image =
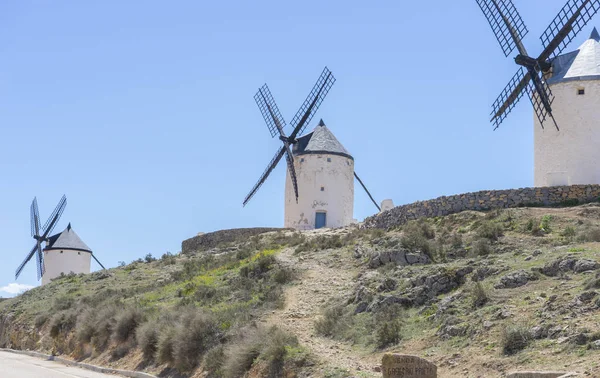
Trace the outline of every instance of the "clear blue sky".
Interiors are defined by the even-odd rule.
[[[532,134],[532,109],[526,97],[496,133],[488,122],[491,104],[517,69],[511,58],[505,58],[475,1],[306,1],[296,2],[250,1],[113,1],[91,2],[61,1],[5,1],[0,3],[0,238],[0,288],[14,281],[14,270],[34,244],[29,235],[29,204],[36,195],[45,220],[64,192],[69,202],[57,230],[62,231],[69,222],[105,265],[113,268],[121,260],[128,262],[149,253],[179,252],[181,241],[198,233],[226,228],[283,225],[284,164],[280,165],[246,208],[241,202],[262,172],[280,144],[270,136],[252,97],[259,86],[267,82],[286,120],[290,121],[326,64],[338,79],[309,128],[310,131],[321,117],[355,158],[356,170],[378,201],[391,197],[397,205],[459,192],[529,186],[533,183]],[[514,0],[531,32],[524,41],[533,55],[542,49],[538,38],[566,0]],[[361,219],[374,213],[374,206],[357,186],[354,217]],[[30,263],[17,282],[36,286],[35,266]],[[576,48],[600,22],[597,16],[570,47]]]

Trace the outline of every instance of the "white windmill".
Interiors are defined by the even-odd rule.
[[[286,124],[266,84],[258,90],[255,99],[273,138],[277,135],[284,145],[278,151],[257,183],[246,197],[243,204],[247,204],[282,158],[286,156],[287,164],[284,227],[299,229],[329,228],[346,226],[353,222],[354,191],[354,179],[356,177],[379,211],[379,207],[354,171],[354,159],[326,126],[322,120],[310,134],[302,135],[325,97],[336,80],[326,66],[319,79],[291,122],[293,132],[287,137],[284,131]]]
[[[31,231],[31,236],[36,240],[36,244],[16,270],[15,279],[19,277],[26,264],[35,256],[38,279],[42,278],[42,285],[47,284],[53,279],[63,274],[76,273],[90,273],[91,257],[104,269],[104,267],[93,254],[91,249],[82,241],[72,228],[70,223],[63,232],[50,236],[65,208],[67,203],[66,196],[63,196],[43,227],[40,224],[38,207],[36,198],[33,199],[30,209]],[[44,249],[41,244],[45,243]]]
[[[512,0],[476,0],[493,30],[506,56],[516,48],[519,53],[514,59],[520,68],[493,105],[492,122],[498,127],[526,92],[531,101],[536,115],[534,122],[534,186],[550,186],[584,184],[600,184],[600,85],[600,35],[595,28],[587,41],[574,51],[562,54],[569,44],[600,9],[600,0],[569,0],[541,36],[543,50],[537,58],[529,56],[523,44],[523,39],[528,31]],[[552,120],[554,127],[543,129],[548,119]]]

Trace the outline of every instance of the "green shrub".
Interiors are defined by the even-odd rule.
[[[335,334],[341,333],[343,329],[347,328],[347,323],[343,321],[345,313],[345,307],[341,304],[335,304],[330,306],[325,309],[322,316],[315,321],[315,329],[318,334],[325,336],[331,336]]]
[[[95,350],[101,352],[107,347],[114,329],[115,321],[115,315],[117,312],[116,306],[107,306],[101,308],[95,317],[94,328],[94,335],[91,339],[91,343]]]
[[[278,268],[272,271],[272,278],[276,283],[281,284],[285,284],[294,280],[295,276],[294,272],[292,269],[286,268]]]
[[[74,306],[74,300],[72,297],[64,296],[57,296],[53,301],[52,309],[56,312],[66,310]]]
[[[421,252],[425,254],[433,261],[435,261],[435,251],[436,249],[434,244],[431,240],[435,238],[435,233],[431,226],[424,222],[411,222],[403,227],[403,233],[400,242],[401,246],[412,252]]]
[[[503,227],[499,224],[495,222],[491,221],[486,221],[481,224],[477,230],[477,234],[479,238],[484,238],[493,241],[498,241],[499,237],[503,236]]]
[[[36,329],[40,329],[46,323],[48,319],[48,315],[46,314],[41,314],[37,316],[36,317],[34,320],[34,324],[36,328]]]
[[[237,340],[234,341],[225,352],[225,362],[222,369],[224,378],[232,378],[243,377],[247,371],[251,368],[255,361],[259,359],[267,364],[268,369],[266,377],[273,378],[278,378],[283,376],[283,367],[290,348],[294,348],[298,346],[298,341],[296,337],[280,330],[276,326],[269,329],[261,328],[251,328],[243,330]]]
[[[207,351],[203,359],[203,365],[209,377],[222,377],[223,374],[222,371],[223,366],[226,360],[225,357],[225,351],[223,345],[219,345]]]
[[[529,330],[525,327],[521,325],[513,325],[503,328],[501,336],[501,345],[503,354],[507,355],[511,355],[516,353],[526,348],[529,344],[531,340],[531,336]]]
[[[151,320],[144,323],[137,328],[136,333],[136,339],[137,343],[143,354],[144,359],[148,361],[153,359],[156,353],[159,336],[159,329],[160,325],[157,320]]]
[[[384,348],[388,346],[398,344],[401,339],[401,324],[400,320],[396,319],[394,320],[390,320],[379,323],[377,328],[376,335],[377,346],[380,348]]]
[[[492,251],[492,248],[489,241],[486,239],[479,239],[474,241],[471,249],[472,253],[476,256],[485,256],[489,255]]]
[[[482,282],[476,282],[472,287],[470,291],[471,299],[471,305],[473,308],[477,308],[481,307],[486,304],[489,300],[489,296],[487,292],[481,283]]]
[[[598,227],[590,227],[581,231],[577,236],[577,240],[580,242],[600,242],[600,228]]]
[[[79,343],[89,343],[94,335],[96,329],[95,318],[95,314],[97,310],[92,308],[88,308],[81,312],[77,319],[75,334],[76,338]]]
[[[580,201],[576,198],[571,198],[573,199],[568,199],[564,200],[559,203],[559,207],[571,207],[576,206],[580,204]]]
[[[76,322],[76,313],[72,309],[67,311],[61,311],[57,313],[51,318],[50,325],[50,337],[56,338],[60,335],[65,335],[75,326]]]
[[[544,215],[541,220],[540,222],[539,229],[545,233],[549,233],[552,231],[551,226],[550,224],[553,218],[551,215]]]
[[[135,331],[139,324],[143,322],[144,318],[144,314],[142,312],[139,308],[131,307],[132,308],[127,308],[118,313],[115,318],[115,324],[113,336],[117,342],[122,342],[127,341],[131,337],[135,335]]]
[[[156,349],[156,359],[158,363],[163,364],[167,364],[172,365],[174,361],[173,352],[176,333],[173,326],[166,325],[162,327],[159,334]]]
[[[214,318],[210,314],[202,312],[194,308],[185,311],[182,316],[177,327],[173,345],[173,352],[174,366],[181,372],[188,372],[197,366],[203,354],[217,342],[218,328]]]
[[[564,238],[570,239],[574,238],[576,234],[576,230],[575,229],[573,226],[568,226],[561,232],[561,236],[566,237]]]

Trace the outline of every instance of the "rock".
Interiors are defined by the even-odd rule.
[[[557,259],[544,265],[544,267],[538,269],[542,274],[549,276],[555,276],[561,273],[572,271],[576,273],[600,269],[600,264],[594,260],[586,259],[576,259],[573,255],[568,255]]]
[[[577,297],[577,300],[583,302],[589,302],[598,295],[598,293],[594,291],[587,291],[585,292],[584,292]]]
[[[538,279],[533,273],[523,270],[519,270],[508,274],[500,278],[500,282],[494,286],[498,289],[507,288],[514,288],[519,287],[525,285],[527,282]]]
[[[534,250],[532,254],[533,256],[537,256],[542,254],[542,251],[538,249]]]
[[[600,340],[597,340],[590,343],[590,348],[596,350],[600,350]]]
[[[392,291],[397,288],[398,282],[392,278],[385,278],[381,284],[379,285],[378,290],[380,292]]]
[[[476,282],[482,281],[489,276],[497,274],[500,270],[499,268],[489,267],[481,267],[477,269],[476,269],[472,277],[472,280]]]
[[[391,263],[403,266],[419,264],[427,264],[431,262],[428,256],[423,253],[411,253],[405,249],[375,252],[372,252],[369,262],[369,268],[376,268]]]
[[[430,362],[417,356],[409,355],[395,354],[385,353],[382,359],[382,368],[383,378],[437,378],[437,366]]]
[[[367,311],[369,304],[366,302],[360,302],[357,306],[354,313],[355,314],[363,313],[363,312]]]
[[[579,273],[587,271],[596,270],[600,268],[600,264],[597,262],[593,260],[585,259],[580,259],[574,264],[573,269],[576,273]]]
[[[484,321],[483,324],[483,328],[486,330],[488,330],[492,328],[494,324],[493,322],[489,321]]]
[[[535,339],[539,339],[546,338],[548,335],[548,331],[547,327],[543,326],[535,326],[530,329],[531,338]]]

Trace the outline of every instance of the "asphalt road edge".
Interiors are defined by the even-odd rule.
[[[17,354],[20,354],[52,361],[58,362],[68,366],[73,366],[96,372],[107,374],[117,374],[125,377],[136,378],[159,378],[155,376],[147,373],[135,371],[123,370],[118,369],[101,367],[89,364],[74,361],[55,356],[45,354],[40,352],[21,350],[16,350],[4,348],[0,348],[1,351]]]

